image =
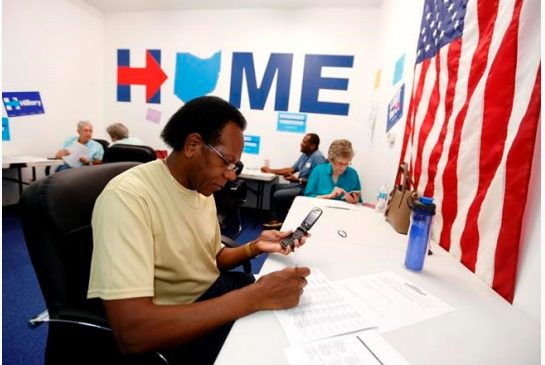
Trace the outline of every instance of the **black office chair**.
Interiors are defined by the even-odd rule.
[[[157,158],[154,149],[148,146],[140,145],[132,145],[124,144],[118,143],[120,144],[115,144],[106,149],[103,160],[104,163],[117,162],[128,161],[143,162],[147,162],[155,160]]]
[[[93,241],[92,240],[91,217],[96,198],[111,179],[122,172],[140,163],[133,162],[122,162],[89,166],[63,171],[37,181],[24,190],[20,202],[22,228],[30,257],[46,303],[47,310],[29,322],[32,327],[45,322],[49,323],[45,355],[45,365],[73,364],[169,364],[161,354],[156,352],[134,356],[122,355],[119,351],[106,317],[103,305],[100,299],[87,299],[87,294]],[[226,246],[237,245],[234,241],[221,237]],[[252,272],[248,261],[244,268],[247,273]]]
[[[108,147],[110,143],[106,140],[102,139],[93,138],[93,140],[101,144],[105,152]]]
[[[110,179],[137,164],[133,162],[91,166],[67,170],[42,179],[30,185],[24,192],[20,200],[21,220],[26,243],[48,310],[29,322],[33,327],[45,322],[49,323],[45,357],[45,365],[68,364],[98,364],[102,363],[129,364],[167,364],[159,353],[151,353],[138,356],[125,356],[120,353],[109,326],[101,300],[96,299],[90,300],[86,299],[92,249],[91,216],[95,200]]]
[[[226,236],[236,239],[242,230],[242,221],[240,211],[240,207],[246,200],[247,190],[246,181],[239,179],[232,182],[229,182],[220,190],[214,193],[219,224],[220,224],[221,233]]]

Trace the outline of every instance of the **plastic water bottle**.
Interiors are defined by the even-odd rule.
[[[375,207],[375,211],[382,214],[385,212],[386,208],[386,204],[388,195],[386,185],[382,184],[379,189],[379,191],[377,197],[377,201]]]
[[[432,219],[436,208],[432,198],[426,197],[422,197],[413,203],[410,229],[405,261],[405,266],[409,269],[415,271],[421,271],[423,267],[425,257],[427,253]]]

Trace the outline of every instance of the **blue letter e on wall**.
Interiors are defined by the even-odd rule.
[[[349,107],[349,103],[320,102],[318,99],[320,89],[343,90],[347,90],[348,86],[348,79],[340,78],[327,78],[321,77],[321,73],[322,67],[352,67],[354,56],[330,55],[306,55],[301,95],[300,112],[307,113],[327,114],[336,115],[348,115]]]

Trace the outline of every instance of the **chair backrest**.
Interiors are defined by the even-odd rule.
[[[101,144],[105,152],[108,147],[110,143],[106,140],[102,139],[99,139],[93,138],[93,140]]]
[[[26,243],[46,304],[50,317],[55,318],[63,311],[77,310],[87,306],[91,303],[86,299],[92,250],[92,239],[91,218],[95,200],[112,178],[124,171],[139,164],[132,162],[88,166],[66,170],[44,178],[33,183],[23,192],[20,202],[22,226]]]
[[[236,238],[241,233],[242,225],[241,216],[239,206],[245,202],[247,191],[247,186],[245,180],[239,179],[228,183],[220,190],[214,193],[214,197],[218,216],[218,220],[220,224],[221,233],[231,238]]]
[[[155,160],[157,158],[154,149],[148,146],[140,145],[134,145],[122,144],[118,143],[120,144],[115,144],[108,148],[105,152],[103,160],[105,162],[117,162],[126,161],[147,162]]]

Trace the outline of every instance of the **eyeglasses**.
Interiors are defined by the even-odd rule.
[[[338,165],[336,166],[346,167],[350,165],[351,165],[351,161],[339,161],[334,159],[332,160],[333,164]]]
[[[234,171],[237,175],[240,174],[244,166],[242,162],[240,161],[239,161],[235,163],[229,161],[218,151],[212,146],[206,142],[206,146],[212,150],[224,161],[227,166],[227,170],[230,171]]]

